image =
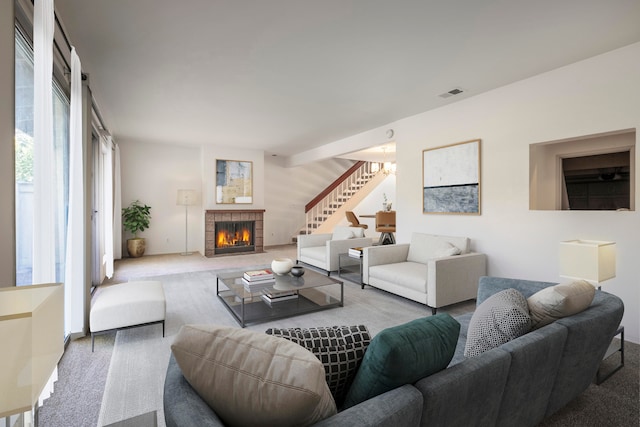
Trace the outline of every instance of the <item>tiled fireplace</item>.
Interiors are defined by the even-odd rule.
[[[205,256],[209,257],[238,254],[257,253],[263,252],[263,222],[264,210],[207,210],[205,213]]]

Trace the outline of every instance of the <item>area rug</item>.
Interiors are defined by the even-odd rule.
[[[167,304],[165,337],[163,338],[160,324],[124,330],[117,333],[98,422],[98,427],[156,410],[158,415],[158,426],[165,426],[162,396],[165,375],[172,341],[183,324],[214,324],[240,327],[215,295],[216,283],[216,271],[201,271],[168,275],[149,278],[163,283]],[[250,326],[246,329],[262,332],[271,327],[305,327],[365,324],[373,336],[385,328],[430,315],[431,310],[421,304],[369,287],[362,288],[353,282],[344,281],[344,307],[287,318]],[[453,316],[474,310],[475,302],[468,302],[446,309]],[[248,270],[261,266],[247,266]]]

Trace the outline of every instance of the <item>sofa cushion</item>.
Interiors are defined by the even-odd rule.
[[[393,283],[419,292],[426,293],[427,273],[428,269],[426,264],[413,262],[400,262],[402,263],[383,264],[369,267],[369,277],[378,279]]]
[[[420,233],[413,233],[409,250],[407,261],[416,262],[426,264],[430,259],[465,253],[468,245],[468,238],[458,238],[432,235]]]
[[[300,253],[301,257],[307,257],[319,261],[325,262],[326,258],[327,250],[325,246],[317,246],[307,247],[300,249]]]
[[[171,346],[173,354],[184,376],[190,384],[225,423],[230,426],[263,425],[295,426],[312,424],[336,413],[336,406],[325,380],[324,366],[312,353],[300,346],[287,340],[243,329],[213,325],[184,325]]]
[[[514,289],[507,289],[494,294],[477,307],[469,323],[464,354],[467,358],[477,356],[488,350],[499,346],[530,331],[531,325],[527,301],[521,293]]]
[[[355,326],[341,326],[306,328],[291,328],[287,329],[269,328],[265,333],[284,338],[304,347],[318,357],[324,366],[327,383],[337,405],[339,407],[343,401],[347,391],[353,380],[371,339],[368,329],[363,325]]]
[[[411,384],[424,377],[444,369],[452,358],[455,349],[460,327],[459,323],[448,314],[444,313],[415,320],[408,323],[383,330],[373,338],[366,352],[361,365],[347,394],[343,408],[348,408],[387,391],[405,384]]]
[[[527,299],[532,321],[532,328],[536,329],[546,325],[560,318],[572,315],[580,312],[586,309],[592,302],[595,294],[595,290],[594,286],[583,280],[579,280],[571,282],[559,284],[539,291]]]

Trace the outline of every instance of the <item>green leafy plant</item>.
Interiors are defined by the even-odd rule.
[[[149,228],[151,215],[150,212],[151,207],[141,203],[139,200],[136,200],[127,207],[122,209],[123,226],[128,231],[134,235],[134,238],[138,238],[138,232],[141,232],[148,228]]]

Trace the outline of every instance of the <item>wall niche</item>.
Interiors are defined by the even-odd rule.
[[[530,144],[530,210],[601,210],[616,211],[635,210],[635,160],[636,130],[632,129],[534,144]]]

